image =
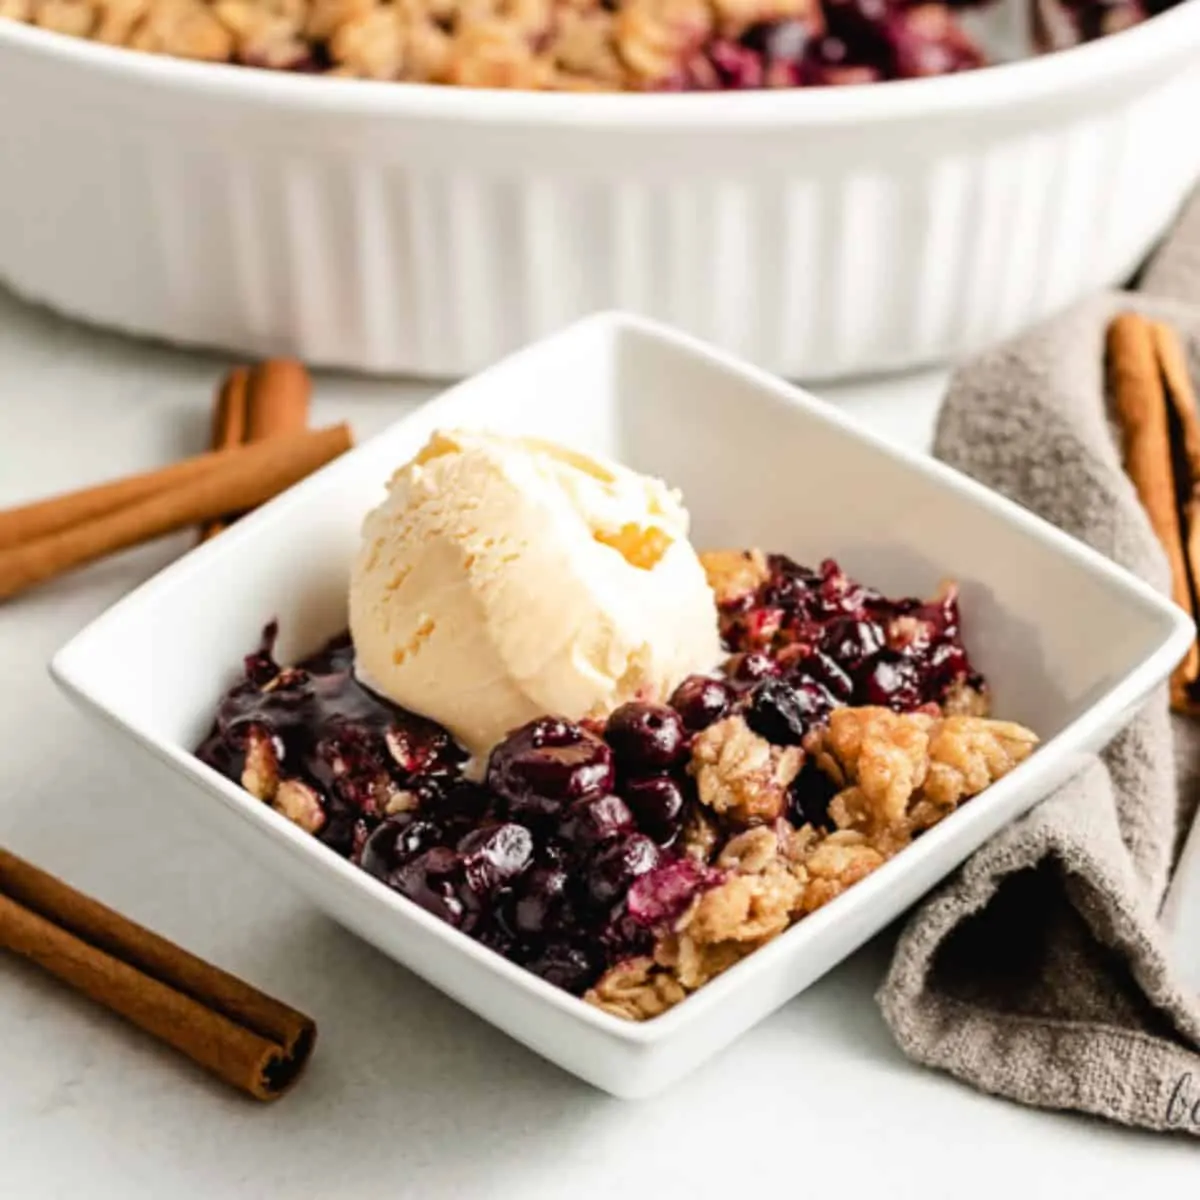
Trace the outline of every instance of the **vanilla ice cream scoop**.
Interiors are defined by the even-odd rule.
[[[544,441],[476,432],[440,432],[390,482],[387,499],[367,517],[350,587],[351,631],[363,680],[398,704],[445,725],[474,755],[483,756],[505,733],[537,716],[602,717],[629,699],[664,700],[685,675],[711,669],[720,658],[715,600],[688,537],[688,517],[678,495],[658,480]]]

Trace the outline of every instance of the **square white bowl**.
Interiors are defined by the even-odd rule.
[[[644,1096],[676,1080],[804,988],[902,912],[997,830],[1047,795],[1115,732],[1180,658],[1194,632],[1184,614],[1136,578],[1024,510],[937,463],[887,446],[806,393],[678,334],[625,315],[601,314],[581,322],[466,381],[183,558],[102,615],[55,656],[50,669],[69,694],[176,773],[193,808],[339,921],[538,1053],[617,1096]],[[960,580],[967,645],[993,686],[996,713],[1034,727],[1045,741],[1031,759],[859,884],[666,1014],[642,1025],[622,1022],[545,983],[450,928],[341,858],[193,756],[219,700],[268,618],[279,617],[284,662],[345,627],[346,581],[363,514],[380,499],[386,479],[440,426],[530,432],[608,455],[683,488],[699,547],[759,545],[810,562],[834,555],[852,574],[892,594],[930,594],[944,576]]]

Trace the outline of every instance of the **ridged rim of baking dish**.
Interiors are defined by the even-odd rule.
[[[325,78],[176,59],[107,46],[0,18],[0,41],[71,66],[200,97],[219,95],[265,106],[332,114],[415,117],[468,123],[615,128],[628,130],[870,124],[917,118],[1010,111],[1015,107],[1064,99],[1161,67],[1179,70],[1200,44],[1200,0],[1185,0],[1175,8],[1122,33],[1050,55],[946,77],[835,88],[726,93],[636,94],[537,93]]]

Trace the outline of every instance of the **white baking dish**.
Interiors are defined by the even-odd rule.
[[[1110,737],[1177,662],[1195,632],[1186,614],[1111,562],[1015,505],[939,464],[889,447],[811,397],[680,336],[619,316],[600,316],[576,326],[461,385],[191,553],[107,612],[54,658],[57,681],[114,729],[114,752],[140,747],[169,768],[162,792],[186,802],[220,834],[300,889],[312,902],[467,1006],[551,1060],[617,1095],[640,1096],[665,1086],[722,1048],[880,930],[998,829],[1042,798]],[[284,658],[313,649],[345,626],[347,580],[363,514],[377,502],[393,469],[419,449],[434,428],[457,426],[538,433],[660,475],[684,488],[698,546],[762,545],[812,562],[832,553],[855,575],[893,594],[928,594],[947,576],[962,583],[964,627],[973,658],[992,683],[997,713],[1035,728],[1045,740],[1030,759],[839,898],[657,1020],[634,1025],[592,1008],[499,957],[355,868],[190,753],[209,728],[216,703],[269,617],[280,617]]]
[[[851,88],[719,95],[561,95],[491,92],[314,78],[162,59],[79,41],[0,19],[0,278],[23,294],[92,321],[167,339],[262,354],[287,350],[317,364],[438,376],[461,375],[596,308],[619,306],[671,322],[782,374],[813,379],[946,359],[1010,332],[1131,271],[1162,230],[1200,169],[1200,2],[1192,0],[1132,31],[1050,57],[948,78]]]

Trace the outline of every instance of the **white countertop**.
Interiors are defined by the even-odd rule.
[[[406,1197],[654,1197],[817,1196],[1021,1197],[1182,1196],[1195,1192],[1196,1148],[1190,1141],[1132,1133],[1084,1119],[1033,1112],[982,1095],[907,1062],[896,1049],[871,999],[890,951],[884,935],[675,1090],[640,1104],[611,1100],[544,1063],[334,924],[209,834],[183,810],[187,794],[162,794],[54,690],[43,667],[52,652],[89,619],[188,545],[183,537],[133,552],[0,607],[0,841],[135,918],[310,1013],[320,1022],[320,1043],[307,1077],[285,1101],[263,1108],[228,1092],[170,1053],[11,957],[0,957],[0,1197],[40,1198]],[[203,447],[219,361],[85,331],[0,295],[0,505],[150,467]],[[933,372],[893,382],[826,390],[876,428],[905,443],[926,446],[944,377]],[[319,381],[317,420],[349,418],[361,438],[402,414],[432,388],[338,377]]]

